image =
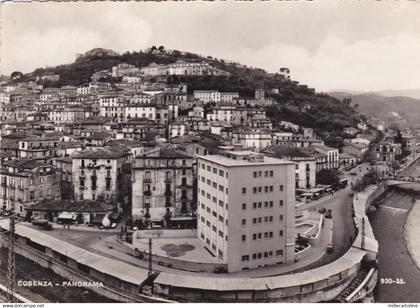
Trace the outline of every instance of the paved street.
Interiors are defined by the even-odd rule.
[[[370,167],[368,163],[364,163],[352,170],[343,173],[348,179],[348,185],[345,189],[335,192],[333,196],[327,196],[319,200],[303,205],[298,209],[303,210],[318,210],[322,208],[331,209],[333,217],[333,227],[334,233],[333,237],[334,243],[334,250],[332,253],[326,254],[316,262],[301,269],[300,271],[321,266],[329,263],[343,255],[350,247],[351,243],[351,238],[355,239],[356,231],[352,215],[352,201],[353,197],[349,195],[351,191],[351,182],[355,183],[356,180],[361,178],[367,171],[367,168]],[[354,172],[358,174],[355,177],[349,174]]]

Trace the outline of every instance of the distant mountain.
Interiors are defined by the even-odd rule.
[[[406,89],[402,90],[385,90],[374,92],[383,96],[390,97],[401,96],[408,97],[420,100],[420,89]]]
[[[391,89],[376,91],[359,91],[344,89],[335,89],[327,92],[330,93],[345,93],[355,95],[368,94],[372,94],[381,95],[387,97],[394,97],[398,96],[403,97],[408,97],[416,99],[420,99],[420,89],[407,89],[395,90]]]
[[[375,93],[357,94],[356,95],[342,92],[333,92],[328,94],[341,100],[345,98],[351,98],[352,102],[351,103],[352,106],[358,105],[357,109],[359,112],[368,116],[373,116],[379,119],[385,119],[392,112],[396,112],[406,119],[410,125],[415,126],[419,125],[420,121],[420,100],[402,96],[389,97],[380,95]]]

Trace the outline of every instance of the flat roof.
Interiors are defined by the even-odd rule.
[[[360,263],[366,252],[356,248],[351,247],[345,255],[333,262],[324,266],[309,270],[300,273],[280,275],[271,277],[251,278],[240,278],[212,277],[180,275],[162,272],[155,280],[155,283],[165,285],[181,288],[199,289],[215,291],[229,291],[252,290],[265,290],[294,287],[313,283],[330,278],[330,277],[346,270]]]
[[[225,156],[219,155],[210,155],[198,156],[198,158],[212,162],[221,165],[229,167],[246,166],[269,165],[284,165],[295,164],[294,162],[282,159],[273,158],[265,155],[263,161],[257,161],[259,160],[253,161],[246,160],[239,158],[246,156],[250,154],[255,155],[261,155],[261,154],[249,151],[242,151],[245,154],[238,154],[238,159],[233,159]],[[234,153],[236,156],[236,153],[241,153],[241,151],[231,151],[227,151],[227,153]]]
[[[25,237],[39,244],[50,248],[53,250],[90,267],[102,273],[110,275],[122,280],[139,286],[148,276],[148,271],[144,269],[119,261],[96,254],[67,242],[62,241],[35,229],[26,226],[21,224],[16,224],[16,233],[20,236]],[[0,227],[9,230],[9,220],[2,220],[0,223]]]

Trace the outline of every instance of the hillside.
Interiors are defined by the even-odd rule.
[[[167,83],[186,83],[190,94],[197,89],[214,89],[222,91],[237,91],[242,97],[253,97],[256,88],[265,88],[267,97],[272,97],[277,104],[267,109],[268,116],[274,121],[284,120],[315,129],[321,136],[330,136],[334,137],[341,136],[342,127],[356,125],[358,116],[352,107],[326,94],[317,94],[315,90],[305,85],[301,85],[297,82],[289,80],[278,74],[268,74],[262,69],[248,67],[237,63],[232,63],[211,57],[204,57],[193,53],[176,51],[157,53],[143,51],[127,53],[118,55],[109,50],[95,49],[95,53],[91,51],[79,56],[75,63],[44,69],[38,69],[28,76],[34,76],[46,73],[60,74],[60,81],[54,84],[45,84],[49,86],[78,85],[90,81],[90,77],[94,72],[111,68],[120,63],[128,63],[140,67],[146,66],[151,63],[164,64],[172,63],[178,60],[193,61],[206,61],[213,66],[231,73],[230,77],[222,76],[179,76],[168,76]],[[278,89],[278,93],[271,95],[271,89]]]
[[[420,114],[420,100],[415,99],[408,97],[397,96],[395,97],[388,97],[372,93],[355,95],[341,92],[335,92],[329,94],[341,100],[344,98],[352,98],[351,106],[359,105],[357,106],[358,111],[368,116],[373,116],[379,119],[385,119],[391,112],[396,112],[406,119],[411,126],[415,126],[419,124]]]

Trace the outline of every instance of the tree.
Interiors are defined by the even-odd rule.
[[[154,44],[151,49],[151,51],[153,51],[157,50],[157,48]]]
[[[23,74],[22,73],[18,71],[14,71],[11,75],[11,78],[14,80],[18,80],[22,78],[23,76]]]
[[[158,50],[162,52],[165,50],[164,46],[159,46]]]
[[[340,178],[339,177],[339,171],[336,169],[322,169],[324,170],[320,170],[316,175],[316,180],[317,184],[328,185],[338,185],[339,183]]]

